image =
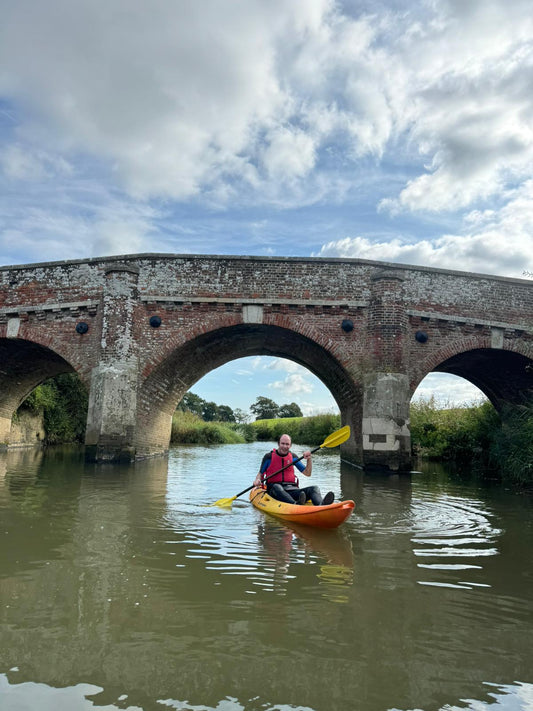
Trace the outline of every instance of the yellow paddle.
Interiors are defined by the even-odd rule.
[[[327,437],[321,445],[311,450],[311,454],[323,448],[333,448],[345,442],[350,436],[350,426],[344,426]],[[231,507],[232,502],[243,494],[252,489],[254,485],[251,485],[233,497],[227,498],[221,498],[209,506]],[[289,466],[303,459],[303,455],[267,477],[270,478],[281,472]]]

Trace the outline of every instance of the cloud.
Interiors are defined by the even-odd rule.
[[[326,174],[335,190],[334,171],[326,165],[328,152],[342,144],[343,159],[354,164],[366,154],[381,159],[399,138],[428,166],[406,184],[399,194],[381,202],[386,209],[439,210],[466,206],[497,191],[509,177],[530,174],[533,141],[531,128],[533,53],[533,23],[528,2],[495,0],[461,3],[445,0],[431,4],[413,3],[409,10],[379,7],[379,12],[353,15],[349,5],[326,0],[299,2],[240,0],[224,5],[215,0],[187,4],[133,0],[112,3],[20,0],[5,11],[0,38],[0,91],[14,103],[27,108],[17,134],[29,141],[46,131],[48,140],[60,154],[89,153],[107,163],[126,190],[137,198],[169,197],[181,201],[203,193],[219,201],[235,199],[243,189],[276,201],[290,188],[301,201],[305,192],[297,185],[319,171],[325,176],[314,185],[315,200],[324,195]]]
[[[398,238],[383,242],[373,242],[363,237],[348,237],[325,244],[315,256],[355,258],[394,262],[492,274],[521,278],[524,271],[533,271],[533,253],[531,248],[533,229],[533,180],[529,180],[518,188],[507,193],[507,201],[499,210],[473,211],[464,217],[464,230],[462,234],[448,235],[432,240],[409,241]]]
[[[470,406],[481,402],[487,399],[482,392],[475,386],[464,379],[457,376],[441,373],[431,373],[422,380],[413,396],[412,402],[425,401],[429,400],[433,398],[438,406],[443,407],[448,406],[453,407]]]
[[[108,191],[96,188],[78,179],[50,181],[44,172],[39,175],[34,172],[31,182],[22,194],[11,190],[8,180],[0,178],[0,262],[5,263],[24,263],[30,253],[33,261],[49,261],[83,257],[149,251],[150,241],[157,233],[161,212],[146,204],[138,203]],[[24,170],[30,164],[24,163]]]
[[[0,170],[3,194],[17,197],[21,219],[15,219],[12,205],[0,206],[4,242],[15,246],[21,236],[38,251],[83,256],[88,242],[93,250],[154,249],[153,244],[190,249],[175,230],[160,231],[161,212],[176,204],[201,207],[210,215],[234,208],[285,210],[314,206],[352,206],[352,224],[360,207],[381,222],[416,215],[485,213],[487,208],[502,210],[533,177],[533,18],[529,0],[450,0],[355,3],[348,0],[244,0],[177,3],[129,1],[20,0],[5,7],[0,28]],[[379,254],[449,267],[457,250],[474,271],[490,270],[501,252],[491,234],[511,226],[512,218],[503,214],[493,220],[494,229],[454,232],[449,225],[417,246],[398,235],[388,248],[363,233],[345,245],[329,240],[324,249]],[[99,185],[108,195],[79,210],[68,183]],[[38,240],[27,218],[39,198],[45,230]],[[66,242],[62,219],[78,225],[79,242]],[[503,254],[505,274],[523,257]],[[107,211],[110,201],[126,224],[122,228]],[[515,221],[519,246],[528,232]],[[59,190],[66,200],[43,200]],[[261,253],[272,253],[272,243],[264,240]],[[86,238],[92,225],[100,236]],[[488,254],[482,256],[484,236]],[[527,207],[519,212],[527,220]]]
[[[46,152],[42,150],[29,150],[19,144],[10,144],[0,151],[0,171],[9,179],[33,182],[57,176],[62,177],[72,175],[72,167],[63,158]]]
[[[308,371],[304,367],[293,361],[287,359],[281,358],[274,358],[267,361],[263,360],[263,367],[268,370],[277,370],[285,372],[289,374],[303,373]]]
[[[290,374],[285,379],[276,381],[269,383],[268,387],[283,392],[285,396],[290,397],[312,392],[314,388],[313,384],[308,381],[302,374]]]

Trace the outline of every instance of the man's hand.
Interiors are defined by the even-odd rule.
[[[306,466],[303,472],[304,476],[311,476],[312,470],[312,466],[311,451],[308,450],[303,453],[302,457],[306,460]]]

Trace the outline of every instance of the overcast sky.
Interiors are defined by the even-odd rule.
[[[530,0],[155,0],[19,0],[2,3],[0,34],[0,264],[11,264],[140,252],[356,257],[528,278],[533,272],[533,14]],[[275,381],[294,387],[295,399],[305,396],[306,372],[280,370]],[[235,370],[253,371],[254,360]]]

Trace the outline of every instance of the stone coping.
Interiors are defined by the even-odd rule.
[[[368,302],[361,301],[333,300],[299,299],[275,299],[267,297],[260,297],[256,298],[248,297],[228,297],[178,296],[148,295],[144,294],[140,296],[140,300],[144,302],[165,303],[201,303],[249,305],[288,305],[312,307],[317,306],[360,308],[369,307]]]
[[[0,314],[5,315],[10,314],[49,311],[76,310],[80,309],[97,309],[99,305],[99,301],[81,301],[79,302],[57,303],[49,303],[34,305],[16,305],[0,307]]]
[[[460,324],[477,325],[508,330],[515,330],[533,333],[533,330],[529,324],[511,324],[504,322],[493,321],[476,318],[455,315],[427,312],[407,309],[407,314],[411,316],[419,317],[426,320],[436,320],[452,322]]]

